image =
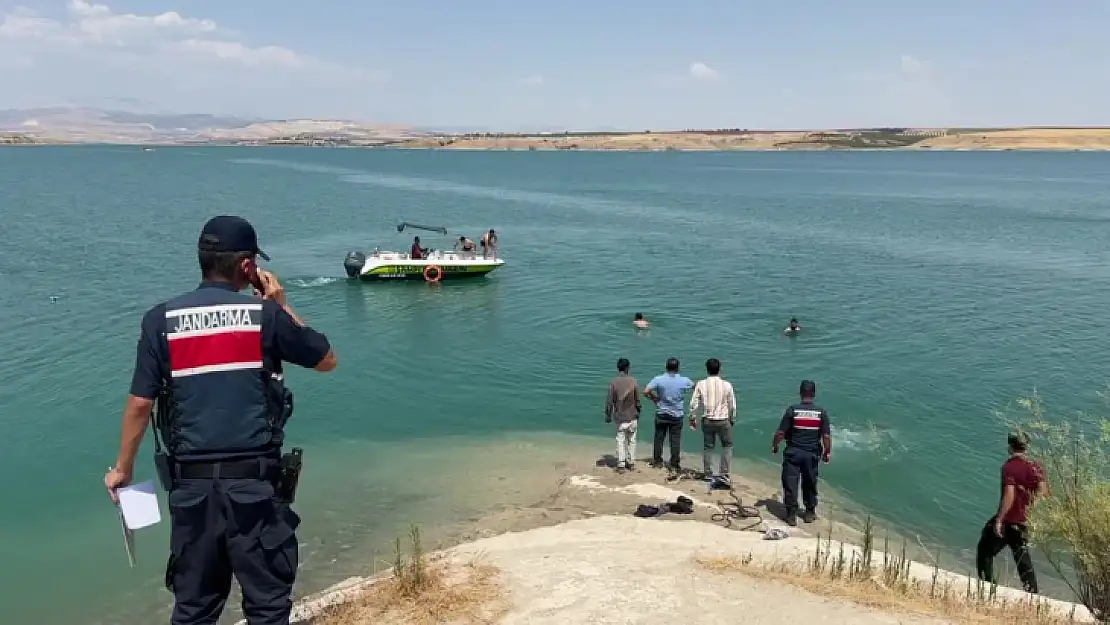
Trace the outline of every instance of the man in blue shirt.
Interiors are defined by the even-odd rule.
[[[658,467],[663,465],[662,453],[664,440],[669,438],[670,456],[669,471],[676,477],[681,470],[680,463],[681,438],[684,412],[685,393],[693,387],[693,382],[688,378],[679,374],[679,360],[672,357],[666,361],[666,373],[655,377],[645,387],[644,393],[656,406],[653,455],[652,466]]]

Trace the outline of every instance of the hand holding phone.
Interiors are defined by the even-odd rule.
[[[249,274],[250,281],[258,296],[275,301],[284,307],[286,303],[284,288],[277,279],[276,275],[255,265],[254,269]]]

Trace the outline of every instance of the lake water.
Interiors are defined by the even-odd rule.
[[[768,444],[783,407],[795,399],[799,379],[813,378],[834,422],[834,459],[821,478],[844,498],[953,551],[973,548],[982,523],[996,506],[998,465],[1005,457],[1005,429],[993,413],[1035,387],[1062,413],[1095,406],[1110,362],[1110,337],[1104,319],[1110,283],[1110,155],[1093,153],[544,153],[216,148],[45,147],[0,149],[0,328],[6,357],[0,363],[0,471],[6,482],[0,516],[0,604],[12,623],[162,623],[172,598],[160,585],[167,552],[166,523],[138,535],[138,569],[128,570],[115,517],[100,480],[115,456],[141,312],[198,282],[194,248],[199,228],[210,215],[233,212],[253,221],[296,310],[336,344],[341,366],[333,375],[290,371],[298,406],[287,438],[306,449],[306,473],[299,496],[304,548],[300,594],[374,566],[374,555],[409,521],[433,523],[479,513],[497,498],[468,491],[494,465],[541,471],[563,455],[609,452],[611,431],[601,423],[601,401],[617,357],[628,356],[641,383],[660,371],[667,356],[680,357],[685,373],[700,378],[706,357],[719,357],[738,392],[737,455],[774,472]],[[393,227],[402,220],[441,226],[474,239],[496,227],[507,264],[487,279],[441,285],[348,283],[340,267],[346,251],[380,246],[406,250],[412,236]],[[649,333],[634,333],[629,320],[638,310],[654,323]],[[787,340],[780,331],[791,315],[801,320],[803,335]],[[138,464],[139,480],[152,477],[149,439]],[[425,246],[450,247],[452,238],[424,232]]]

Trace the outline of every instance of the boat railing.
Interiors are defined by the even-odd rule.
[[[373,250],[367,257],[377,260],[393,261],[414,260],[496,260],[496,258],[484,256],[481,252],[477,252],[445,250],[435,250],[423,259],[413,259],[410,253]]]

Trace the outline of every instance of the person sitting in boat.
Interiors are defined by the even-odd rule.
[[[421,247],[419,236],[415,236],[413,242],[410,253],[410,259],[424,259],[427,251],[426,248]]]
[[[496,259],[497,241],[497,236],[494,229],[491,228],[488,232],[483,235],[480,243],[483,249],[483,257],[488,259],[491,255]]]
[[[796,318],[792,318],[789,323],[788,327],[784,329],[784,334],[789,335],[798,333],[801,329]]]
[[[460,236],[458,240],[455,245],[455,248],[458,249],[461,247],[461,251],[466,252],[476,252],[476,246],[474,242],[464,236]]]
[[[634,316],[633,324],[638,328],[645,329],[649,327],[649,323],[645,320],[642,313],[637,312]]]

